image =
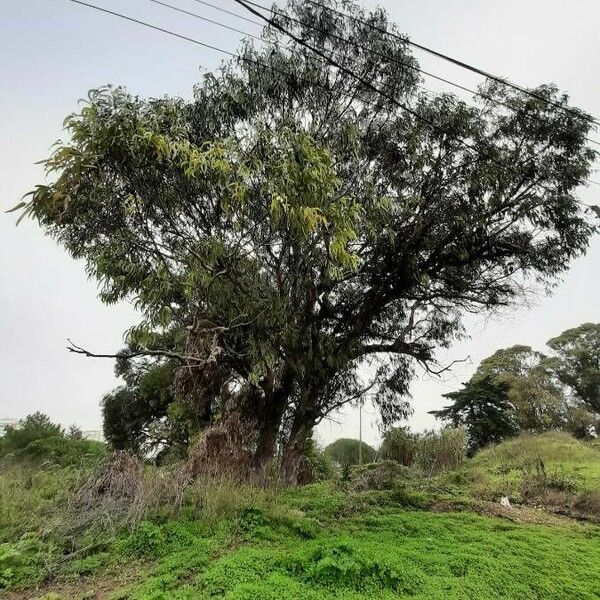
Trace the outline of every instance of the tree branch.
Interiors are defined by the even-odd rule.
[[[207,364],[211,362],[215,362],[216,358],[220,351],[220,348],[216,347],[211,353],[209,357],[205,359],[196,356],[184,355],[166,350],[152,350],[143,348],[138,351],[126,352],[121,352],[114,354],[101,354],[92,352],[81,347],[68,339],[67,351],[92,358],[131,359],[143,356],[150,356],[168,358],[180,361],[183,364],[193,363],[202,364]]]

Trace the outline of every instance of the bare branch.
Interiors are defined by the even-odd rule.
[[[184,355],[166,350],[153,350],[142,348],[138,351],[126,352],[121,352],[114,354],[101,354],[92,352],[81,347],[68,339],[67,351],[92,358],[131,359],[143,356],[150,356],[168,358],[180,361],[183,364],[195,363],[198,364],[207,364],[211,362],[215,362],[216,358],[220,351],[219,348],[212,352],[208,358],[201,358],[197,356]]]
[[[436,376],[440,376],[444,373],[452,369],[453,365],[469,362],[471,362],[471,358],[470,355],[463,359],[458,359],[451,362],[451,363],[439,370],[432,369],[428,363],[424,361],[420,361],[420,363],[427,372],[432,375]]]

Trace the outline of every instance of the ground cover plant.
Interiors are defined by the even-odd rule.
[[[597,598],[600,554],[600,529],[597,525],[526,508],[502,509],[496,495],[503,492],[498,483],[508,473],[519,491],[527,461],[543,460],[547,470],[558,468],[578,474],[577,494],[600,489],[600,449],[593,443],[581,442],[561,432],[520,437],[480,452],[472,458],[431,476],[431,472],[386,461],[356,471],[348,482],[337,477],[303,487],[256,486],[223,479],[198,479],[188,485],[177,507],[164,495],[166,481],[171,485],[175,471],[121,458],[121,471],[136,472],[143,482],[120,503],[99,495],[99,506],[112,511],[112,518],[95,527],[99,512],[90,519],[69,510],[82,487],[88,490],[101,481],[106,493],[108,464],[99,462],[86,482],[72,466],[37,464],[7,466],[0,474],[0,501],[3,509],[0,524],[0,587],[8,598],[111,598],[125,600],[220,598],[317,598],[373,599],[378,598]],[[381,485],[355,485],[365,481],[364,472],[392,464],[397,467]],[[488,502],[483,500],[482,491],[487,490]]]

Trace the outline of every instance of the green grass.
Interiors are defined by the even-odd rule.
[[[261,489],[221,482],[198,481],[186,494],[182,509],[176,514],[171,506],[153,506],[140,523],[115,523],[109,535],[100,527],[74,533],[60,525],[70,516],[64,505],[84,473],[73,468],[17,466],[0,471],[0,581],[0,591],[40,588],[39,597],[78,599],[97,597],[116,600],[183,600],[219,598],[230,600],[283,600],[360,599],[468,600],[567,600],[600,598],[600,527],[553,518],[554,525],[520,524],[467,511],[481,491],[495,495],[504,484],[516,491],[529,464],[542,460],[546,470],[561,469],[577,475],[577,492],[597,489],[600,466],[600,447],[577,442],[559,433],[522,437],[483,451],[457,471],[426,480],[409,479],[386,491],[351,492],[344,484],[326,482],[296,489]],[[427,508],[439,505],[440,492],[463,512],[432,512]]]
[[[563,432],[549,432],[540,435],[526,434],[481,451],[465,465],[465,469],[470,476],[473,483],[472,493],[476,496],[492,499],[505,495],[516,501],[520,501],[522,488],[525,479],[535,477],[543,470],[546,478],[558,488],[562,488],[575,494],[600,493],[600,446],[577,440]]]
[[[512,524],[505,521],[468,514],[440,514],[389,506],[383,510],[372,507],[361,514],[316,525],[313,519],[299,514],[287,523],[259,511],[243,514],[229,523],[224,545],[211,545],[214,539],[201,536],[188,539],[181,551],[174,547],[152,568],[142,582],[116,594],[115,598],[134,600],[225,598],[230,600],[295,599],[368,599],[408,597],[418,600],[477,598],[552,599],[598,599],[597,585],[600,561],[600,530],[589,526],[550,527]],[[321,504],[323,488],[315,488],[316,503]]]

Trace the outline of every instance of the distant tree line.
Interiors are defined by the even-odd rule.
[[[541,432],[553,429],[567,430],[578,438],[590,438],[600,434],[600,324],[586,323],[563,333],[547,342],[549,353],[539,352],[528,346],[518,345],[498,351],[482,361],[472,378],[460,390],[444,395],[453,402],[444,409],[431,412],[438,418],[457,426],[466,427],[470,452],[492,443],[496,443],[522,432]]]
[[[42,461],[63,465],[73,465],[78,464],[87,457],[96,458],[106,453],[106,444],[100,442],[84,439],[81,430],[74,425],[65,431],[60,425],[53,423],[47,415],[37,412],[20,420],[17,426],[7,426],[3,434],[0,438],[0,460],[8,458],[16,460]]]

